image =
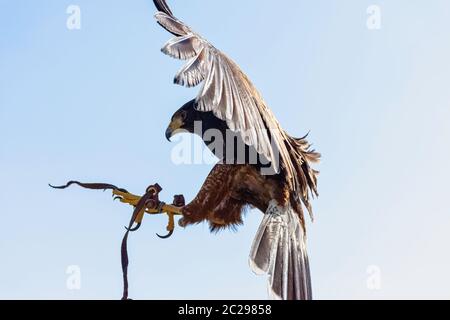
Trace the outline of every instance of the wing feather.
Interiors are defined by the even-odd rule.
[[[205,51],[203,49],[199,54],[199,55],[190,60],[176,75],[174,79],[174,83],[188,87],[195,87],[204,80],[205,74],[203,71],[205,63],[203,57],[205,55]]]
[[[186,60],[194,57],[198,55],[202,51],[202,47],[200,42],[197,37],[196,37],[191,34],[174,38],[167,42],[161,50],[165,54],[177,59]]]
[[[155,0],[153,1],[155,5],[158,10],[159,11],[164,12],[169,15],[172,16],[173,16],[173,14],[168,6],[165,1],[166,0]]]
[[[206,112],[211,111],[219,118],[225,121],[231,130],[239,133],[246,144],[255,148],[259,154],[263,155],[272,163],[277,163],[276,155],[287,156],[287,151],[275,152],[275,148],[285,149],[283,141],[282,131],[276,119],[268,109],[260,95],[248,78],[232,60],[178,19],[163,12],[158,12],[155,16],[160,25],[170,32],[181,35],[170,41],[163,47],[162,51],[170,56],[181,59],[186,59],[194,57],[187,65],[178,72],[175,78],[175,83],[189,87],[196,86],[203,81],[203,85],[197,97],[197,110]],[[279,172],[277,167],[275,172]]]
[[[202,86],[196,99],[196,107],[199,111],[211,112],[220,119],[226,122],[230,130],[240,134],[244,142],[250,146],[271,163],[273,172],[278,173],[282,171],[292,192],[301,192],[300,198],[307,204],[308,200],[304,193],[305,186],[314,187],[316,182],[311,180],[317,173],[302,175],[305,168],[300,168],[305,159],[304,157],[309,155],[313,158],[318,158],[316,154],[303,152],[296,158],[295,153],[300,147],[284,131],[256,88],[235,62],[173,15],[164,0],[154,0],[159,11],[155,16],[159,24],[168,31],[178,36],[166,44],[162,51],[170,56],[181,59],[192,59],[176,74],[175,83],[189,87],[200,85],[203,81]]]
[[[184,36],[190,34],[191,32],[190,28],[180,21],[174,17],[166,13],[160,11],[160,12],[156,13],[155,17],[160,25],[168,31],[173,34],[179,36]]]

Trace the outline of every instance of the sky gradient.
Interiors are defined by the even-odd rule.
[[[313,204],[317,221],[308,224],[308,241],[315,299],[450,298],[449,214],[450,110],[450,2],[446,0],[392,0],[388,1],[344,0],[289,1],[279,9],[274,0],[243,1],[169,0],[175,14],[232,57],[252,79],[283,126],[292,135],[301,136],[311,130],[310,140],[323,155],[319,180],[320,197]],[[0,299],[119,299],[122,287],[119,247],[131,210],[111,200],[110,194],[76,189],[53,191],[46,184],[62,184],[71,179],[89,182],[111,182],[138,194],[157,181],[164,189],[162,198],[169,201],[174,194],[183,193],[188,201],[194,197],[213,165],[174,165],[170,159],[173,146],[163,136],[172,113],[197,94],[197,89],[186,89],[172,85],[172,77],[182,64],[161,54],[160,48],[171,37],[152,19],[155,11],[151,0],[120,1],[116,0],[0,0],[0,226]],[[147,217],[141,230],[130,238],[130,296],[136,299],[267,299],[266,278],[253,275],[248,266],[248,253],[262,214],[250,210],[240,230],[211,235],[206,225],[176,230],[173,238],[164,242],[156,238],[155,232],[163,232],[166,221],[164,217]],[[81,30],[68,30],[66,8],[73,3],[81,8]],[[381,30],[367,29],[367,7],[375,4],[381,8]],[[66,268],[74,265],[81,269],[81,290],[68,290]],[[367,286],[376,269],[380,287]]]

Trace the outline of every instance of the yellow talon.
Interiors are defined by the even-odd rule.
[[[135,223],[142,223],[143,218],[145,213],[153,215],[160,214],[167,214],[169,218],[168,231],[172,231],[175,227],[174,218],[175,215],[182,215],[182,207],[177,207],[173,205],[165,204],[160,208],[160,210],[152,208],[146,208],[139,213],[136,218]],[[130,193],[126,193],[118,190],[113,190],[113,195],[119,199],[121,203],[128,204],[132,206],[136,207],[142,197]]]
[[[142,197],[133,194],[127,193],[117,190],[113,190],[113,195],[119,198],[122,203],[128,204],[134,206],[136,206],[141,198]]]
[[[175,215],[182,215],[182,207],[178,207],[173,205],[169,205],[165,204],[162,208],[162,212],[165,213]]]
[[[169,220],[167,228],[167,232],[168,230],[169,232],[174,230],[175,229],[174,214],[172,213],[168,213]]]

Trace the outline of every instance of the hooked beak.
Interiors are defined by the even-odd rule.
[[[166,139],[170,142],[171,142],[171,138],[177,133],[178,133],[184,124],[184,123],[180,117],[175,117],[171,122],[168,127],[165,133]]]
[[[170,142],[171,142],[171,138],[173,135],[173,131],[170,126],[169,126],[166,131],[165,133],[166,139]]]

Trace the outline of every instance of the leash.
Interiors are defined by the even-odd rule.
[[[83,183],[76,181],[69,181],[66,185],[60,186],[56,186],[48,185],[52,188],[61,190],[66,189],[73,185],[77,185],[85,189],[94,190],[112,190],[114,199],[133,206],[134,210],[129,223],[121,243],[120,254],[121,252],[121,263],[123,279],[123,289],[122,300],[131,300],[129,297],[128,268],[129,264],[128,245],[128,241],[130,233],[137,231],[141,225],[145,214],[167,214],[169,219],[167,228],[168,234],[164,236],[157,234],[160,239],[167,239],[172,236],[175,228],[174,216],[182,214],[181,210],[185,205],[185,201],[183,195],[178,195],[174,196],[173,204],[169,205],[159,200],[159,195],[162,189],[158,184],[152,185],[148,187],[145,193],[142,197],[131,194],[125,189],[116,187],[115,185],[102,183]]]

